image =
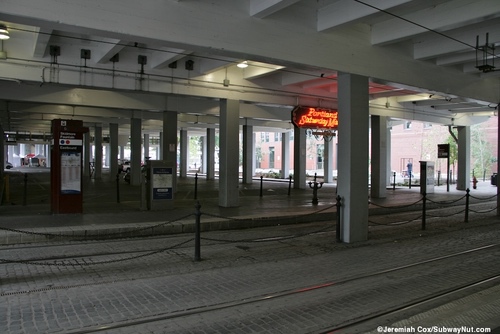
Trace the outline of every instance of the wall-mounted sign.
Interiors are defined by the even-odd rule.
[[[309,107],[297,106],[292,111],[292,122],[296,127],[303,128],[310,128],[333,129],[337,129],[338,125],[338,111],[330,109]]]
[[[449,158],[450,145],[448,144],[438,144],[438,158]]]

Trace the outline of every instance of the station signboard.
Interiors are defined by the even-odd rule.
[[[334,130],[338,128],[338,110],[314,107],[296,106],[292,111],[292,122],[296,127],[301,128],[316,128],[323,129]]]
[[[83,212],[82,181],[83,161],[82,157],[83,151],[83,134],[88,132],[88,128],[83,127],[83,122],[79,120],[74,120],[54,119],[52,122],[52,129],[53,141],[51,147],[51,209],[52,213],[79,213]]]

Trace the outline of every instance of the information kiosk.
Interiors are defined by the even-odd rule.
[[[71,120],[53,119],[52,126],[53,142],[51,146],[51,211],[53,214],[66,213],[83,213],[82,170],[83,134],[88,132],[88,128],[83,128],[83,122],[78,120]]]
[[[147,180],[148,184],[147,199],[147,206],[148,210],[174,209],[174,180],[176,173],[175,164],[167,161],[159,160],[148,160],[147,167]]]

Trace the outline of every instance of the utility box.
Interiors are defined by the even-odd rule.
[[[174,189],[176,173],[175,163],[162,160],[148,160],[147,167],[147,206],[148,210],[155,210],[174,209]]]
[[[434,187],[435,181],[434,177],[435,165],[433,161],[419,161],[420,163],[420,193],[423,194],[427,194],[434,193]]]

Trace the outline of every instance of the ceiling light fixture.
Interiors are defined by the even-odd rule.
[[[6,40],[10,38],[10,35],[8,31],[6,26],[2,24],[0,24],[0,40]]]
[[[237,67],[241,68],[245,68],[248,67],[248,63],[247,61],[243,61],[243,62],[237,64]]]

